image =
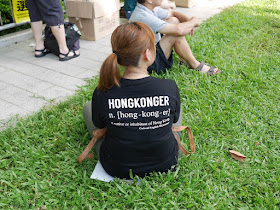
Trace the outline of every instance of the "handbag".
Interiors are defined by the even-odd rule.
[[[75,50],[75,51],[79,49],[79,39],[81,35],[81,33],[76,25],[71,22],[65,22],[64,25],[65,29],[66,43],[69,50]],[[59,49],[57,41],[51,30],[51,27],[47,25],[45,28],[45,35],[44,40],[45,48],[47,49],[54,54],[58,56],[59,56]]]
[[[175,138],[178,144],[179,150],[185,155],[189,155],[195,152],[195,145],[192,131],[191,131],[190,127],[184,126],[181,126],[177,127],[172,127],[172,131]],[[77,159],[77,160],[80,164],[84,159],[88,159],[94,157],[92,152],[89,154],[90,151],[99,138],[105,136],[107,129],[106,127],[102,129],[97,129],[94,131],[93,132],[93,137],[90,142],[85,149]],[[186,130],[188,135],[189,141],[190,139],[190,144],[191,152],[187,151],[186,149],[174,133],[175,132],[179,132],[184,130]]]

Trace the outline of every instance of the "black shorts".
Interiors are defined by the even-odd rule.
[[[173,65],[173,50],[171,53],[170,57],[167,59],[165,55],[160,46],[159,41],[156,46],[156,57],[154,63],[150,66],[148,68],[148,72],[150,73],[154,71],[155,72],[158,74],[166,71],[166,69],[168,69],[172,67]]]
[[[64,16],[60,0],[26,0],[26,4],[29,11],[29,15],[32,23],[33,22],[44,21],[47,25],[51,26],[55,26],[64,24]]]

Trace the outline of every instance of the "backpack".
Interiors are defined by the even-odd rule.
[[[65,22],[64,25],[65,29],[66,43],[69,50],[73,50],[75,51],[79,49],[79,39],[81,35],[81,33],[76,25],[70,22]],[[58,56],[59,56],[59,49],[58,44],[51,30],[51,27],[47,25],[45,28],[45,35],[44,40],[45,48],[49,50],[54,54]]]

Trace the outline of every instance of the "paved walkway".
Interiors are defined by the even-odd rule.
[[[98,75],[100,67],[105,58],[112,52],[110,44],[110,35],[95,42],[92,41],[80,40],[80,47],[81,56],[75,59],[64,62],[59,62],[57,57],[51,54],[39,59],[34,57],[34,42],[32,38],[31,30],[30,30],[6,37],[0,37],[0,130],[5,128],[5,124],[15,115],[24,116],[29,115],[52,103],[65,99],[69,96],[74,94],[78,87],[86,84],[85,79]],[[191,8],[177,8],[177,10],[182,12],[189,16],[198,16],[202,21],[222,11],[222,9],[240,2],[244,0],[233,0],[229,1],[221,0],[196,0],[197,4]],[[6,46],[9,39],[13,39],[15,43]]]

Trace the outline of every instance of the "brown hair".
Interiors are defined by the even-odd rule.
[[[121,76],[118,64],[125,66],[133,66],[137,67],[141,55],[147,49],[155,50],[155,37],[153,31],[146,24],[139,22],[133,22],[124,24],[117,27],[114,31],[111,38],[111,42],[113,53],[106,58],[101,67],[100,74],[100,78],[99,82],[98,87],[100,91],[105,91],[110,89],[114,86],[120,86],[119,83]]]

